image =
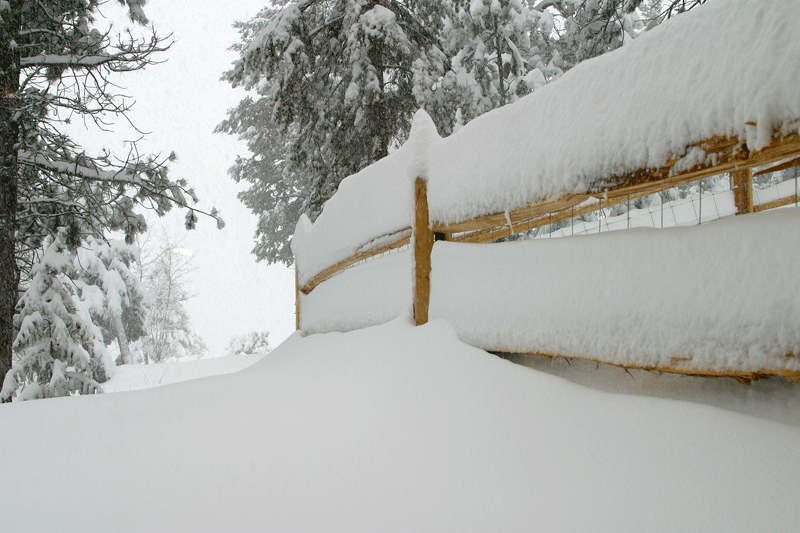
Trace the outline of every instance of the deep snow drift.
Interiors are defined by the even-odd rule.
[[[596,391],[510,363],[460,343],[451,328],[441,320],[416,329],[404,318],[382,326],[349,333],[290,338],[261,361],[241,372],[135,392],[0,405],[0,468],[4,481],[0,509],[3,531],[724,531],[791,531],[800,519],[800,456],[800,427],[747,416],[697,404]]]

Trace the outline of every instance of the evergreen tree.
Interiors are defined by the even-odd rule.
[[[58,227],[68,228],[62,237],[66,246],[74,249],[85,236],[111,230],[124,231],[128,240],[145,228],[143,218],[135,212],[136,206],[150,207],[162,215],[174,205],[189,207],[186,226],[193,227],[197,218],[189,203],[195,197],[183,180],[172,181],[167,175],[166,161],[139,155],[134,146],[121,163],[107,152],[91,158],[63,132],[63,125],[76,115],[106,125],[110,115],[125,115],[130,101],[119,95],[111,77],[117,72],[135,71],[152,63],[152,56],[169,48],[155,32],[145,38],[99,32],[94,24],[103,0],[1,0],[0,5],[0,375],[5,375],[11,366],[14,312],[20,280],[36,261],[36,254],[47,236],[55,235]],[[130,19],[139,25],[148,23],[142,8],[146,0],[115,0],[127,9]]]
[[[554,60],[558,56],[555,50],[553,20],[550,13],[531,9],[528,3],[518,0],[447,0],[442,3],[444,22],[441,38],[449,70],[440,72],[440,77],[427,79],[417,84],[421,89],[431,93],[427,95],[416,94],[417,103],[433,117],[441,134],[445,135],[483,113],[514,101],[538,88],[563,73]]]
[[[93,321],[101,328],[105,344],[109,344],[116,339],[121,354],[117,364],[133,363],[128,343],[138,340],[145,332],[146,305],[149,301],[144,286],[131,269],[137,259],[138,251],[134,246],[118,241],[102,241],[90,236],[78,249],[73,260],[76,277],[74,281],[81,299],[89,310]]]
[[[69,280],[74,271],[67,245],[67,231],[62,229],[48,247],[40,262],[34,266],[30,285],[20,301],[16,318],[19,331],[13,346],[19,358],[14,366],[5,376],[0,399],[7,402],[16,392],[21,399],[61,396],[77,391],[84,393],[103,392],[98,381],[105,381],[106,372],[105,349],[99,329],[93,324],[88,311],[81,303],[76,287]]]
[[[268,331],[252,331],[248,333],[236,336],[231,339],[225,351],[225,356],[245,354],[247,355],[256,354],[264,354],[270,351],[268,339]]]
[[[610,51],[668,17],[691,8],[705,0],[419,0],[404,2],[397,0],[279,0],[250,21],[236,24],[242,41],[231,48],[241,55],[223,78],[258,95],[244,99],[216,129],[245,139],[252,156],[238,158],[230,173],[234,179],[253,184],[239,197],[259,218],[254,251],[258,260],[291,264],[293,260],[289,243],[302,213],[314,220],[343,179],[379,159],[406,140],[412,113],[423,107],[434,121],[440,135],[446,136],[476,117],[538,89],[584,59]]]
[[[702,4],[707,0],[582,0],[576,1],[554,0],[542,0],[535,9],[548,9],[554,14],[557,23],[555,29],[558,34],[557,47],[564,71],[584,60],[601,55],[622,46],[627,39],[635,38],[640,31],[651,28],[669,18]]]
[[[266,202],[258,206],[261,217],[256,237],[258,258],[289,263],[293,260],[287,243],[301,212],[316,217],[325,201],[334,193],[343,178],[387,155],[390,149],[403,141],[409,129],[411,117],[417,106],[414,97],[414,61],[424,53],[428,57],[444,57],[430,28],[423,25],[409,6],[424,6],[430,3],[404,3],[391,0],[375,1],[342,1],[303,0],[289,4],[284,0],[276,3],[284,9],[264,9],[252,21],[238,26],[243,42],[235,47],[242,56],[224,76],[233,86],[242,86],[257,93],[260,99],[243,101],[217,130],[241,135],[255,154],[252,163],[240,159],[232,170],[235,178],[267,182],[254,188],[244,198]],[[262,143],[272,136],[280,139],[278,145],[265,149]],[[263,178],[253,173],[258,169],[266,170]]]

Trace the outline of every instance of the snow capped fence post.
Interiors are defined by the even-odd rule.
[[[415,181],[415,211],[414,234],[414,265],[413,306],[415,325],[427,324],[430,296],[431,255],[434,241],[434,236],[429,224],[429,214],[427,196],[427,183],[425,179],[418,177]]]
[[[744,169],[732,171],[731,176],[737,210],[737,215],[739,215],[753,212],[753,178],[752,169],[748,167]]]
[[[312,223],[306,214],[302,214],[299,218],[291,242],[291,250],[295,257],[295,289],[296,303],[295,307],[296,315],[296,329],[301,330],[301,295],[300,278],[301,258],[304,239],[310,230]]]
[[[420,109],[415,113],[407,144],[411,154],[407,167],[408,176],[415,181],[414,208],[414,225],[413,230],[414,252],[413,309],[415,325],[427,324],[430,296],[431,255],[434,239],[429,213],[427,193],[427,185],[429,170],[429,155],[432,147],[441,139],[431,118],[424,110]]]

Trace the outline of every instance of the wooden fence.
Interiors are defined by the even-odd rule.
[[[414,189],[415,207],[414,226],[376,239],[382,244],[356,254],[319,272],[305,284],[297,287],[297,328],[300,329],[300,293],[309,294],[319,285],[346,269],[360,262],[413,243],[414,263],[413,303],[414,322],[418,325],[427,323],[430,298],[431,253],[436,240],[469,243],[486,243],[560,222],[703,179],[727,173],[731,176],[737,214],[741,215],[779,207],[799,202],[798,193],[760,205],[754,205],[753,177],[800,165],[800,135],[795,131],[787,135],[775,134],[772,143],[755,152],[737,138],[717,137],[686,147],[685,154],[696,147],[713,156],[713,162],[702,163],[687,170],[677,171],[678,156],[660,168],[641,170],[603,180],[604,186],[583,194],[573,194],[527,206],[510,212],[497,213],[452,224],[443,224],[429,218],[426,180],[417,178]],[[765,375],[782,375],[794,380],[800,380],[800,373],[766,369],[758,373],[746,372],[686,371],[676,367],[653,368],[654,370],[705,375],[725,375],[746,380]],[[589,353],[583,359],[594,360]],[[560,356],[560,354],[537,354],[548,356]]]

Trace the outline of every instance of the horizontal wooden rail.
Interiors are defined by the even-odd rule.
[[[443,235],[445,239],[460,242],[485,243],[586,214],[709,177],[777,164],[753,173],[759,175],[784,169],[800,164],[800,134],[793,133],[777,137],[770,145],[759,151],[751,151],[739,138],[718,136],[689,146],[684,153],[699,147],[709,156],[708,161],[681,172],[673,171],[682,158],[671,158],[666,165],[657,169],[644,169],[603,180],[587,194],[569,194],[553,200],[547,200],[509,212],[498,213],[450,224],[443,224],[433,221],[431,225],[433,232]],[[361,247],[356,254],[321,271],[298,290],[307,295],[321,283],[354,264],[411,243],[411,228],[406,228],[395,233],[377,238]],[[753,207],[747,211],[760,211],[789,204],[797,200],[793,197]],[[591,199],[598,202],[585,203]]]
[[[569,360],[579,360],[609,365],[624,369],[641,370],[652,372],[662,372],[700,377],[728,377],[744,383],[772,376],[782,377],[792,382],[800,382],[800,372],[778,369],[761,369],[757,371],[723,371],[707,369],[698,369],[686,368],[684,362],[688,359],[674,358],[674,365],[664,367],[654,366],[621,365],[590,357],[557,355],[535,352],[511,352],[497,351],[489,349],[488,351],[505,358],[510,355],[525,355],[550,358],[563,358]],[[787,357],[797,357],[794,355],[787,355]]]
[[[753,207],[753,212],[759,212],[777,208],[796,203],[800,202],[800,197],[797,195],[793,195],[788,197],[757,205]]]
[[[370,247],[370,243],[361,247],[362,251],[321,271],[299,289],[304,294],[308,294],[321,283],[334,276],[341,271],[357,263],[400,247],[410,244],[411,238],[411,228],[406,228],[395,233],[375,239],[373,242],[380,240],[386,242],[378,246]]]
[[[754,177],[771,173],[783,170],[797,166],[800,166],[800,158],[795,158],[777,165],[765,168],[753,173]]]
[[[749,152],[746,145],[735,138],[716,137],[690,147],[697,147],[714,156],[715,161],[698,165],[681,172],[673,172],[674,165],[681,160],[677,158],[670,159],[667,165],[658,169],[640,170],[606,180],[607,184],[618,184],[613,188],[595,190],[586,195],[567,195],[554,200],[545,201],[506,213],[497,213],[454,224],[441,224],[434,222],[433,231],[453,235],[452,240],[460,242],[488,242],[578,216],[623,203],[712,176],[754,168],[795,158],[768,169],[764,169],[755,175],[781,170],[800,164],[800,137],[797,133],[774,140],[771,145],[757,152]],[[591,197],[601,201],[591,205],[579,205]]]

